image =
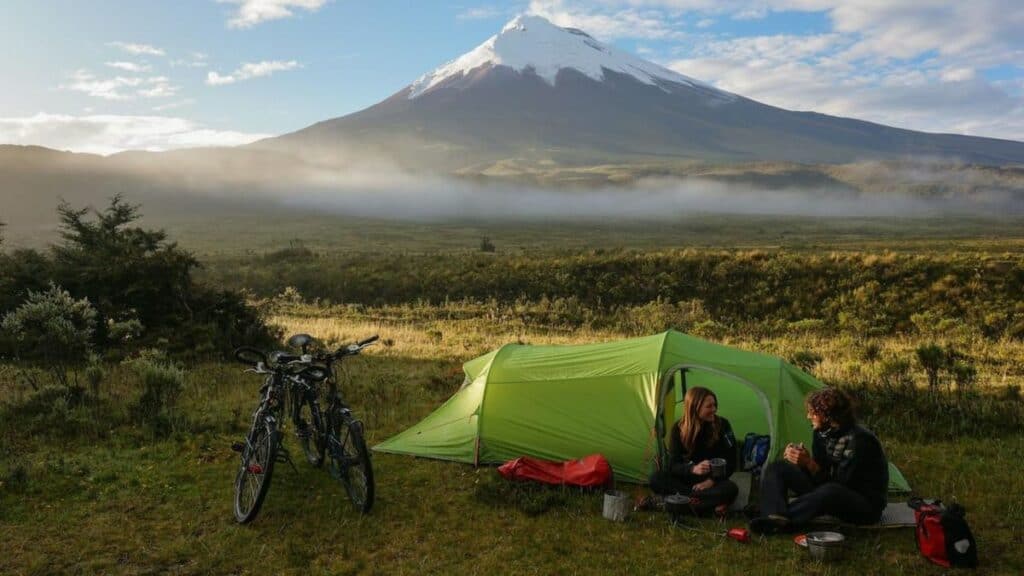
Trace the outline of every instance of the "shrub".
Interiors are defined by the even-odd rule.
[[[86,298],[94,310],[93,333],[90,340],[100,354],[115,358],[141,346],[152,346],[165,339],[170,353],[192,356],[227,356],[235,347],[245,344],[261,346],[273,341],[277,335],[239,294],[210,289],[193,281],[192,272],[199,264],[191,254],[169,241],[163,230],[148,230],[132,225],[140,216],[138,206],[130,205],[116,195],[105,210],[75,209],[63,202],[59,207],[61,243],[53,247],[51,258],[30,250],[0,255],[0,312],[14,309],[30,293],[39,292],[51,283],[60,286],[75,298]],[[16,346],[0,337],[0,354]]]
[[[913,386],[913,381],[910,375],[910,362],[901,358],[891,357],[883,360],[879,367],[879,377],[883,385],[891,389],[909,388]]]
[[[479,245],[479,251],[486,253],[492,253],[496,251],[496,246],[489,237],[485,236],[481,238]]]
[[[965,391],[972,388],[977,378],[977,370],[973,365],[967,362],[957,360],[952,367],[953,378],[956,383],[958,391]]]
[[[177,400],[184,386],[185,373],[181,367],[170,361],[160,352],[148,351],[140,357],[128,362],[140,379],[142,391],[132,411],[137,423],[147,428],[152,435],[157,438],[166,437],[181,427],[183,420],[177,409]]]
[[[30,292],[27,301],[13,311],[5,315],[0,326],[13,339],[17,357],[30,365],[41,368],[49,373],[54,382],[70,393],[71,389],[77,386],[77,378],[73,382],[69,373],[75,367],[84,363],[92,351],[92,339],[96,324],[96,312],[87,299],[76,300],[66,291],[56,285],[52,285],[46,292]],[[39,383],[27,372],[26,377],[34,390],[39,390]]]
[[[916,358],[926,373],[929,389],[934,390],[938,389],[940,374],[940,370],[946,365],[946,352],[938,345],[932,343],[919,346],[916,350]]]

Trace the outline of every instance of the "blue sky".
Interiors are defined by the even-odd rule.
[[[855,117],[913,129],[1024,139],[1024,4],[1016,0],[978,0],[958,3],[923,0],[759,0],[751,3],[726,0],[539,0],[515,2],[348,0],[5,0],[0,6],[4,32],[0,39],[0,143],[37,144],[63,149],[107,153],[128,149],[166,149],[187,146],[240,144],[262,136],[289,132],[321,120],[354,112],[389,96],[423,74],[484,42],[517,13],[537,13],[560,25],[581,28],[601,40],[720,87],[776,106]]]

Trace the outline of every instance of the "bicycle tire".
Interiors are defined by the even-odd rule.
[[[323,463],[325,451],[325,437],[322,417],[319,410],[311,401],[303,400],[299,410],[299,420],[296,426],[296,434],[307,461],[314,467],[320,467]],[[304,412],[308,407],[308,415]],[[300,428],[305,426],[306,430]]]
[[[258,514],[268,492],[277,455],[279,440],[274,420],[264,417],[257,419],[249,433],[246,445],[243,450],[238,472],[235,481],[234,512],[237,523],[244,524],[251,522]]]
[[[328,455],[330,459],[329,470],[332,476],[341,482],[356,510],[363,514],[369,513],[374,503],[375,489],[371,458],[364,439],[361,422],[345,416],[334,416],[328,438]]]

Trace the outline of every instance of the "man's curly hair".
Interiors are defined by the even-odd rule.
[[[855,416],[853,404],[849,396],[836,388],[828,387],[815,391],[808,395],[805,402],[806,406],[809,410],[823,419],[824,423],[829,426],[836,425],[843,427],[853,424],[855,420]]]

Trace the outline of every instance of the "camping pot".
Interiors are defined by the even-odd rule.
[[[603,507],[603,516],[610,520],[624,522],[632,510],[633,504],[630,497],[625,492],[614,490],[605,491]]]
[[[841,559],[845,548],[845,537],[841,534],[837,532],[823,531],[811,532],[806,535],[806,541],[809,553],[812,559],[819,561],[823,561],[828,562]]]
[[[691,513],[690,504],[690,497],[679,494],[675,494],[664,497],[664,508],[673,522],[680,517]]]
[[[725,459],[721,458],[714,458],[709,461],[711,466],[711,477],[715,479],[724,479],[726,476],[727,464]]]

